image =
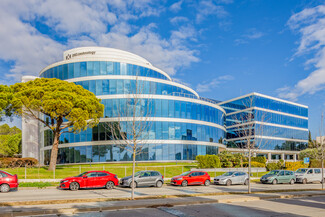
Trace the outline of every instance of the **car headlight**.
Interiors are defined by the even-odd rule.
[[[61,181],[61,183],[69,182],[67,181],[69,180],[65,180]]]
[[[182,180],[182,178],[178,178],[175,180]]]

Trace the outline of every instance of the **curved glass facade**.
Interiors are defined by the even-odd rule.
[[[181,84],[172,81],[162,73],[149,66],[147,67],[122,62],[108,61],[79,61],[60,62],[40,73],[40,77],[49,78],[56,78],[73,82],[94,93],[97,97],[102,98],[102,103],[105,107],[104,116],[100,121],[99,125],[77,134],[69,133],[63,133],[60,138],[58,161],[60,163],[105,162],[116,161],[131,161],[132,157],[125,147],[116,143],[112,137],[107,126],[118,118],[130,118],[120,123],[121,129],[127,129],[133,117],[151,117],[150,121],[144,121],[149,126],[144,134],[149,135],[141,141],[145,144],[141,152],[136,158],[142,161],[159,161],[194,160],[197,155],[204,154],[217,154],[220,147],[224,147],[226,131],[224,126],[225,120],[225,111],[215,103],[201,100],[195,91]],[[44,127],[42,131],[42,145],[43,161],[47,165],[53,138],[52,132]],[[127,109],[134,99],[129,97],[140,97],[135,110]],[[134,91],[140,87],[142,91]],[[131,137],[125,133],[130,140]]]
[[[250,94],[223,102],[201,97],[192,89],[183,84],[175,82],[164,72],[154,67],[145,59],[130,53],[114,49],[89,47],[69,50],[64,53],[65,60],[46,67],[39,75],[44,78],[55,78],[72,82],[94,93],[101,101],[105,107],[104,116],[96,127],[88,129],[77,134],[71,133],[62,133],[59,142],[58,164],[97,162],[131,161],[132,156],[123,143],[121,138],[114,139],[110,132],[109,126],[113,125],[120,128],[122,135],[129,140],[133,140],[129,130],[132,123],[142,123],[146,129],[140,136],[143,147],[142,151],[135,157],[139,161],[161,161],[194,160],[197,155],[217,154],[220,148],[245,148],[245,140],[257,138],[256,144],[260,149],[269,150],[299,151],[307,147],[308,137],[308,107],[303,105],[255,93]],[[41,163],[48,164],[53,140],[52,131],[40,125],[39,134]],[[252,129],[252,137],[244,138],[247,129],[246,124]],[[251,113],[250,120],[244,117]],[[41,117],[47,121],[47,117]]]

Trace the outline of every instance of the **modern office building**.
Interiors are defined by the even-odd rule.
[[[224,124],[225,112],[215,101],[202,98],[192,89],[171,79],[167,73],[155,67],[147,60],[134,54],[116,49],[97,47],[84,47],[66,51],[63,56],[64,60],[50,65],[42,70],[39,76],[43,78],[56,78],[75,83],[94,93],[100,99],[105,106],[104,116],[97,127],[90,128],[78,134],[69,133],[61,134],[58,157],[58,164],[74,163],[95,162],[132,161],[131,153],[126,150],[125,146],[119,145],[119,141],[112,141],[108,134],[107,123],[116,122],[116,118],[124,118],[120,124],[126,129],[132,120],[132,115],[124,111],[132,98],[140,99],[139,111],[151,110],[150,114],[139,112],[140,117],[150,115],[150,120],[145,119],[150,126],[148,135],[145,139],[141,154],[137,155],[137,161],[161,161],[194,160],[197,155],[217,154],[220,148],[225,148],[224,142],[226,131]],[[39,125],[39,146],[41,162],[48,163],[53,139],[51,131]],[[23,141],[24,144],[35,144],[30,141]],[[28,125],[22,129],[31,129]]]
[[[270,160],[276,160],[280,159],[287,160],[296,160],[299,151],[306,148],[308,143],[308,107],[300,104],[256,93],[253,93],[219,103],[219,105],[225,109],[226,113],[227,143],[228,150],[234,152],[243,152],[247,146],[248,139],[253,147],[253,149],[258,148],[258,153],[265,156]]]
[[[83,47],[69,50],[64,52],[62,61],[49,65],[40,72],[39,77],[46,78],[56,78],[75,83],[94,93],[100,99],[105,106],[104,116],[97,127],[90,128],[78,134],[69,133],[61,135],[58,156],[58,164],[94,162],[130,161],[133,157],[126,149],[123,142],[112,138],[109,134],[107,126],[111,123],[116,123],[117,118],[121,119],[120,126],[126,130],[133,120],[133,115],[126,111],[132,104],[135,98],[141,102],[137,105],[138,118],[151,126],[147,128],[147,135],[142,142],[143,146],[142,152],[135,158],[139,161],[161,161],[194,160],[197,155],[216,154],[228,147],[230,151],[245,151],[245,146],[240,135],[235,133],[236,124],[245,124],[232,119],[239,114],[249,111],[254,113],[256,126],[260,125],[267,126],[267,130],[262,133],[257,131],[255,136],[270,139],[271,143],[261,148],[263,154],[286,154],[285,157],[292,158],[297,152],[305,147],[308,134],[308,108],[305,106],[255,93],[224,102],[201,97],[192,89],[183,84],[173,81],[167,73],[155,67],[146,59],[131,53],[115,49],[99,47]],[[29,120],[22,122],[23,143],[22,148],[24,157],[35,157],[46,165],[49,161],[53,138],[51,131],[35,121]],[[254,104],[248,107],[243,102],[250,97],[254,97]],[[35,78],[30,76],[24,76],[24,82]],[[259,119],[264,115],[268,116],[266,120]]]

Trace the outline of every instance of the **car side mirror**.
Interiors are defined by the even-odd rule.
[[[235,177],[235,175],[232,175],[232,177]]]
[[[86,176],[81,176],[84,178],[89,178]]]
[[[189,175],[189,177],[192,177],[192,175]]]

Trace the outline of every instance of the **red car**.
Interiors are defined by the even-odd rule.
[[[17,189],[19,184],[18,183],[18,179],[17,175],[13,175],[7,172],[3,171],[0,170],[0,192],[4,192],[3,193],[11,191],[9,190],[12,189]]]
[[[62,180],[61,179],[60,186],[58,186],[62,189],[69,189],[73,191],[75,191],[81,188],[104,188],[111,189],[118,185],[118,176],[107,171],[89,171],[87,172],[81,173],[80,175],[73,177],[69,177]]]
[[[208,173],[207,172],[199,171],[189,171],[177,176],[173,177],[171,180],[171,184],[174,185],[180,185],[184,187],[188,185],[199,185],[204,184],[205,186],[209,186],[210,184],[210,177]]]

